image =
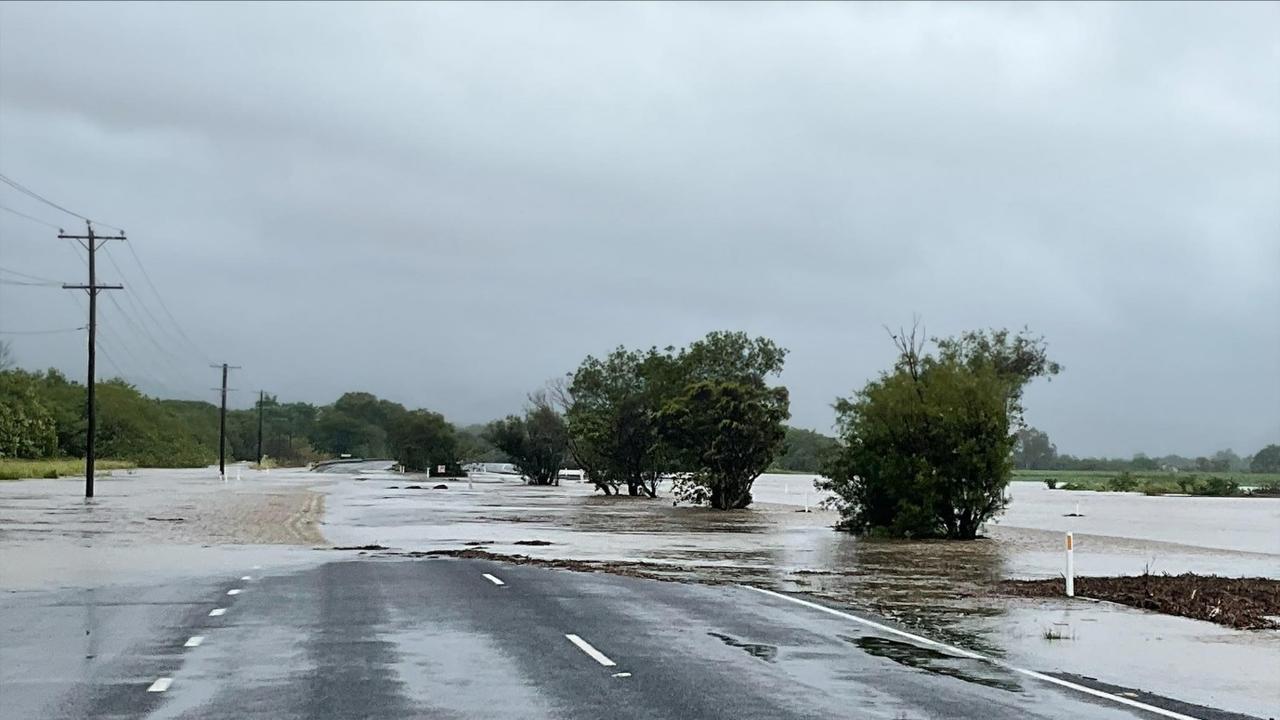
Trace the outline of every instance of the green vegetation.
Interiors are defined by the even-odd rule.
[[[1280,445],[1272,444],[1267,446],[1254,455],[1250,463],[1250,472],[1255,473],[1280,473]]]
[[[1139,452],[1130,459],[1116,458],[1076,457],[1069,455],[1060,455],[1046,433],[1033,427],[1025,427],[1018,430],[1014,450],[1014,463],[1017,470],[1043,470],[1085,472],[1089,471],[1130,472],[1174,471],[1224,474],[1249,472],[1260,473],[1280,473],[1280,445],[1269,445],[1252,457],[1241,457],[1230,449],[1217,451],[1212,457],[1202,456],[1191,458],[1175,455],[1151,457]]]
[[[558,474],[567,456],[569,444],[568,430],[564,420],[554,409],[543,394],[536,394],[530,398],[530,404],[523,417],[513,415],[489,424],[485,434],[487,440],[506,454],[526,478],[530,485],[543,485],[558,484]]]
[[[304,403],[281,404],[271,395],[260,400],[263,430],[263,454],[274,466],[297,465],[345,453],[370,457],[393,456],[411,470],[424,470],[442,465],[458,473],[458,445],[453,427],[437,414],[422,410],[408,411],[402,406],[365,393],[346,393],[330,406],[320,408]],[[98,454],[131,466],[154,467],[205,467],[218,460],[218,408],[209,402],[162,400],[145,396],[123,380],[113,379],[98,382]],[[35,372],[13,369],[0,372],[0,460],[47,460],[85,456],[85,387],[54,370]],[[227,412],[227,451],[229,459],[257,461],[259,408]],[[40,469],[41,476],[53,471]]]
[[[784,448],[781,455],[769,469],[770,472],[818,474],[825,463],[840,445],[835,438],[810,430],[787,426],[785,430]]]
[[[893,336],[900,355],[893,368],[868,384],[852,398],[836,401],[843,442],[816,487],[833,492],[842,517],[840,528],[856,532],[878,532],[898,536],[973,539],[984,522],[1004,508],[1015,440],[1011,429],[1021,421],[1023,388],[1035,377],[1058,374],[1060,367],[1047,358],[1042,339],[1000,330],[968,333],[957,338],[934,340],[938,353],[927,355],[915,329]]]
[[[0,458],[0,480],[11,480],[40,478],[83,477],[85,473],[85,463],[84,459],[64,458],[47,458],[35,460]],[[99,459],[95,463],[95,475],[109,475],[111,471],[136,467],[133,462],[114,460]]]
[[[1100,491],[1105,492],[1141,492],[1148,495],[1178,494],[1201,496],[1216,496],[1271,495],[1280,494],[1280,473],[1244,473],[1147,472],[1063,471],[1042,470],[1036,471],[1016,470],[1013,480],[1043,482],[1051,489]]]
[[[588,356],[565,384],[553,386],[552,392],[565,411],[572,459],[605,495],[617,493],[624,484],[631,495],[656,496],[659,477],[680,472],[675,488],[678,499],[723,509],[747,507],[753,482],[774,461],[782,447],[788,410],[786,388],[769,386],[768,377],[780,373],[787,352],[767,338],[751,338],[742,332],[713,332],[683,349],[629,350],[621,347],[602,359]]]

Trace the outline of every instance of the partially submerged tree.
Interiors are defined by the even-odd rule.
[[[762,382],[747,382],[704,380],[688,386],[682,395],[668,402],[661,416],[665,435],[687,473],[679,482],[677,491],[681,498],[723,510],[745,508],[752,502],[751,488],[756,478],[765,471],[781,450],[785,436],[785,420],[789,417],[787,389],[780,387],[768,387]]]
[[[549,485],[557,482],[558,471],[563,467],[568,447],[568,434],[564,419],[556,412],[544,394],[537,394],[531,397],[531,402],[523,417],[513,415],[490,423],[485,432],[485,439],[501,450],[525,477],[527,482],[534,485]]]
[[[1012,474],[1013,429],[1022,423],[1021,391],[1034,377],[1056,374],[1062,368],[1046,358],[1043,339],[1000,331],[968,333],[956,339],[935,340],[939,354],[927,355],[915,329],[893,336],[900,355],[893,369],[871,382],[851,398],[838,400],[836,406],[843,444],[816,487],[834,492],[843,530],[884,532],[895,536],[973,539],[984,522],[1006,507],[1004,492]]]
[[[632,350],[620,347],[603,358],[588,357],[570,377],[570,381],[552,392],[563,406],[569,427],[570,447],[576,462],[603,493],[612,495],[625,485],[630,495],[656,496],[659,478],[680,471],[694,472],[700,461],[684,441],[667,427],[677,415],[666,412],[671,403],[687,399],[689,389],[700,383],[739,384],[749,388],[766,387],[765,378],[780,371],[786,351],[767,338],[752,338],[741,332],[713,332],[676,353],[676,348]]]
[[[658,418],[663,404],[678,386],[671,350],[630,351],[620,347],[603,359],[588,357],[572,376],[572,380],[560,395],[565,405],[571,446],[575,460],[595,485],[608,495],[626,485],[629,495],[656,496],[658,478],[670,468]]]
[[[442,465],[447,473],[458,473],[457,441],[454,429],[441,414],[422,410],[414,410],[401,417],[392,432],[390,440],[397,461],[409,470],[435,473]]]

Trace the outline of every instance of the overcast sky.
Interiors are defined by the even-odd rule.
[[[218,375],[207,362],[233,362],[234,404],[248,406],[256,389],[322,404],[356,388],[472,423],[518,410],[528,390],[615,346],[682,345],[716,328],[767,335],[791,350],[785,373],[795,425],[830,431],[834,397],[852,392],[893,361],[884,328],[920,316],[932,336],[991,326],[1032,327],[1067,371],[1027,392],[1028,418],[1071,454],[1251,452],[1280,438],[1280,4],[520,5],[0,4],[0,172],[74,211],[125,229],[164,306],[120,242],[99,258],[100,280],[128,285],[101,306],[104,348],[124,375],[151,393],[210,399]],[[86,269],[55,230],[0,210],[0,268],[81,283]],[[56,287],[16,285],[11,272],[0,286],[0,331],[66,330],[84,324],[83,301]],[[7,335],[21,364],[83,375],[83,333]],[[84,224],[2,185],[0,205],[79,232]],[[167,321],[166,308],[182,325],[190,344]]]

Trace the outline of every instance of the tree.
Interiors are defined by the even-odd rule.
[[[1057,455],[1056,447],[1051,443],[1047,434],[1033,427],[1025,427],[1017,430],[1014,451],[1014,463],[1017,468],[1038,470],[1050,468]]]
[[[478,424],[462,427],[456,431],[457,451],[457,458],[460,463],[496,463],[505,461],[505,455],[491,443],[483,437],[486,429],[485,425]]]
[[[1134,470],[1141,471],[1154,471],[1159,469],[1159,463],[1154,459],[1149,457],[1142,453],[1134,454],[1129,466]]]
[[[1006,503],[1004,493],[1012,473],[1013,427],[1021,421],[1023,387],[1035,377],[1059,372],[1061,367],[1046,358],[1043,340],[1022,334],[1012,337],[1005,331],[968,333],[957,339],[934,340],[939,354],[927,354],[915,328],[892,336],[900,356],[892,369],[869,383],[852,398],[838,400],[836,406],[843,445],[826,469],[827,478],[814,483],[818,488],[834,492],[842,518],[840,528],[857,532],[877,531],[907,537],[975,538],[984,522],[1002,510]]]
[[[391,433],[391,442],[397,461],[407,469],[415,471],[433,471],[439,466],[445,466],[448,472],[454,473],[459,472],[457,458],[457,443],[453,426],[446,421],[442,415],[424,410],[415,410],[405,414]]]
[[[838,449],[839,444],[836,439],[811,430],[787,426],[785,430],[785,440],[781,456],[777,459],[773,467],[779,470],[817,474],[832,453]]]
[[[42,400],[38,391],[38,376],[20,370],[0,371],[0,457],[15,458],[41,458],[55,455],[58,448],[58,436],[54,415]]]
[[[337,408],[336,405],[322,409],[315,424],[311,438],[312,444],[320,451],[334,455],[349,454],[364,457],[377,457],[386,455],[386,431],[381,427],[352,415]]]
[[[781,450],[786,435],[784,421],[789,417],[787,389],[780,387],[769,388],[762,382],[747,382],[704,380],[688,386],[682,395],[667,403],[660,417],[666,437],[688,474],[679,483],[681,498],[724,510],[748,507],[752,499],[750,491],[755,479],[768,468]]]
[[[1280,473],[1280,445],[1274,444],[1270,444],[1257,452],[1253,457],[1249,469],[1251,473]]]
[[[536,394],[530,398],[531,402],[523,417],[513,415],[490,423],[485,433],[485,439],[501,450],[526,478],[530,485],[548,485],[558,482],[558,473],[564,463],[568,447],[568,431],[564,420],[554,409],[543,394]]]
[[[676,471],[670,433],[665,433],[660,415],[669,402],[684,395],[687,389],[698,382],[763,383],[766,376],[780,372],[786,351],[766,338],[750,338],[746,333],[715,331],[676,353],[675,348],[635,350],[619,347],[603,358],[587,357],[566,383],[552,386],[552,394],[564,409],[573,458],[602,493],[613,494],[624,484],[630,494],[656,497],[659,478]]]
[[[664,350],[632,351],[619,347],[603,359],[587,356],[566,386],[553,386],[551,395],[564,407],[569,430],[569,447],[575,461],[597,488],[607,495],[615,493],[625,484],[630,495],[644,494],[655,498],[659,476],[672,470],[659,423],[659,414],[664,403],[678,388],[677,370],[671,348]]]

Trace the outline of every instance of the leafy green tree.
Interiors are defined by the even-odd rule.
[[[1017,430],[1014,451],[1014,463],[1017,468],[1038,470],[1051,468],[1057,454],[1056,447],[1051,443],[1047,434],[1033,427],[1024,427]]]
[[[939,354],[929,355],[914,330],[893,336],[900,355],[893,369],[869,383],[853,397],[836,401],[843,444],[816,487],[834,492],[842,528],[857,532],[874,531],[909,537],[975,538],[984,522],[1005,508],[1005,492],[1012,473],[1012,453],[1016,439],[1011,429],[1022,421],[1021,391],[1035,376],[1057,374],[1061,367],[1047,359],[1042,339],[1000,331],[969,333],[955,339],[934,340]]]
[[[435,472],[437,467],[444,466],[447,472],[454,474],[459,472],[457,457],[457,442],[453,426],[446,421],[442,415],[424,410],[415,410],[405,414],[391,433],[391,441],[397,461],[410,470]]]
[[[1141,453],[1135,454],[1130,463],[1131,469],[1137,471],[1154,471],[1159,469],[1159,463],[1154,459],[1149,457]]]
[[[538,485],[558,484],[558,474],[564,463],[568,449],[568,431],[564,420],[543,396],[534,396],[523,417],[513,415],[490,423],[485,432],[485,438],[504,453],[525,477],[529,484]]]
[[[463,427],[457,430],[456,436],[457,446],[457,458],[460,463],[492,463],[505,462],[506,456],[484,437],[486,426],[482,424],[476,424]]]
[[[777,470],[818,474],[833,452],[838,449],[839,444],[836,439],[811,430],[787,426],[783,452],[772,467]]]
[[[784,423],[789,416],[787,390],[782,387],[768,387],[763,382],[703,380],[690,384],[680,396],[668,402],[662,413],[662,424],[668,441],[688,473],[679,483],[680,498],[724,510],[745,508],[752,502],[751,488],[755,480],[775,459],[781,450],[786,434]]]
[[[317,450],[334,455],[349,454],[362,457],[381,457],[386,455],[386,431],[379,426],[342,411],[331,405],[321,410],[311,436],[311,442]]]
[[[58,447],[58,436],[54,415],[40,397],[38,376],[19,370],[0,371],[0,457],[21,458],[42,458],[56,455]]]
[[[660,416],[668,403],[683,396],[688,388],[701,381],[755,383],[780,370],[786,351],[766,338],[751,338],[743,332],[713,332],[676,353],[675,348],[632,350],[620,347],[603,358],[588,357],[571,376],[567,385],[553,385],[553,393],[565,411],[573,459],[604,494],[612,494],[625,484],[630,495],[644,494],[655,498],[659,478],[680,469],[673,463],[675,453]]]
[[[1251,473],[1280,473],[1280,445],[1274,444],[1270,444],[1257,452],[1253,457],[1249,468]]]
[[[667,450],[662,440],[658,417],[664,402],[676,389],[674,359],[669,350],[630,351],[620,347],[603,359],[588,357],[573,375],[571,384],[557,395],[565,409],[572,455],[591,481],[608,496],[625,483],[630,494],[656,496],[658,477],[670,469]]]

